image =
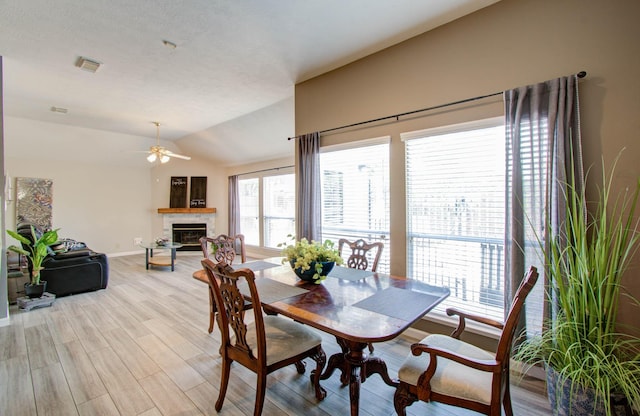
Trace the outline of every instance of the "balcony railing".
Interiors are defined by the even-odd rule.
[[[408,277],[423,281],[430,284],[449,287],[452,293],[444,306],[463,305],[467,310],[472,309],[502,319],[503,315],[504,277],[504,243],[503,239],[454,235],[443,235],[420,233],[410,235],[407,247],[408,255]]]

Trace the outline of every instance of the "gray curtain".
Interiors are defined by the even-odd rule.
[[[320,146],[320,136],[317,131],[316,133],[306,134],[298,137],[296,149],[296,170],[297,186],[296,193],[297,197],[296,218],[296,239],[306,238],[311,241],[312,240],[321,241],[321,193],[320,160],[319,154]]]
[[[567,175],[575,175],[578,190],[583,188],[583,169],[579,123],[578,92],[577,75],[573,75],[504,92],[505,103],[507,151],[507,186],[505,256],[505,314],[526,270],[532,265],[536,265],[540,274],[544,272],[544,258],[541,253],[539,241],[549,241],[550,235],[556,235],[565,215]],[[548,316],[550,305],[545,304],[542,311],[536,311],[537,318],[540,322]],[[527,317],[524,313],[520,324],[524,328]]]
[[[239,193],[238,185],[239,181],[238,175],[234,175],[228,177],[228,232],[230,236],[236,235],[240,233],[240,216]]]

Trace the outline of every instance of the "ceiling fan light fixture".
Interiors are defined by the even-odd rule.
[[[148,152],[149,154],[147,157],[148,162],[152,163],[158,161],[163,164],[164,164],[170,161],[172,156],[179,159],[190,160],[191,158],[187,156],[176,154],[172,152],[160,145],[159,133],[159,129],[160,123],[155,121],[151,123],[153,123],[156,127],[156,145],[151,146]]]

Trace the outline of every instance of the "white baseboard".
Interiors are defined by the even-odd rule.
[[[10,324],[10,317],[8,317],[0,319],[0,327],[9,326]]]

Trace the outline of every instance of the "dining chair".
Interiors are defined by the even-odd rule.
[[[310,358],[316,362],[316,367],[311,376],[317,401],[326,398],[326,392],[320,385],[320,376],[326,362],[326,356],[321,344],[321,336],[309,327],[284,317],[264,314],[256,287],[254,272],[246,268],[234,270],[230,265],[223,262],[215,263],[209,259],[203,259],[202,263],[214,292],[217,309],[221,312],[217,314],[218,324],[222,337],[220,352],[222,360],[222,372],[218,399],[215,404],[216,411],[220,411],[223,405],[230,376],[231,365],[234,361],[256,373],[257,380],[254,416],[261,416],[266,390],[266,376],[272,372],[294,363],[299,374],[303,374],[305,370],[303,359]],[[248,287],[253,314],[253,321],[245,316],[249,312],[237,306],[244,303],[247,293],[241,293],[241,287]]]
[[[239,247],[242,264],[246,262],[246,254],[243,234],[238,234],[234,236],[230,236],[223,234],[213,237],[202,237],[199,239],[204,258],[208,259],[212,257],[217,262],[223,261],[228,264],[233,264]],[[210,308],[208,333],[212,332],[214,328],[215,322],[216,307],[213,294],[213,290],[209,284],[209,304]],[[251,307],[250,303],[247,303],[247,308]]]
[[[338,248],[340,256],[344,258],[346,257],[345,261],[346,267],[364,270],[369,270],[376,273],[379,260],[381,256],[384,245],[382,242],[367,243],[363,238],[352,241],[342,238],[338,242]],[[374,347],[372,343],[368,343],[368,348],[370,353],[373,353]],[[371,268],[368,267],[371,262]],[[349,250],[345,249],[347,246]]]
[[[435,401],[469,409],[483,414],[497,416],[502,414],[502,405],[507,416],[513,416],[510,396],[509,381],[510,360],[512,344],[517,325],[527,296],[537,281],[538,275],[537,269],[532,266],[521,283],[511,304],[506,320],[502,323],[486,317],[465,313],[452,307],[446,310],[449,316],[457,315],[459,319],[458,325],[451,335],[432,334],[411,346],[411,352],[400,367],[398,374],[399,382],[394,397],[394,406],[398,415],[402,416],[406,415],[405,408],[418,400],[427,402]],[[470,320],[502,330],[496,352],[491,353],[459,339],[466,326],[466,320]]]
[[[382,242],[375,242],[369,243],[362,239],[359,239],[352,241],[342,238],[338,242],[338,249],[341,257],[346,258],[346,265],[351,268],[376,272],[379,260],[381,256],[384,245]],[[345,246],[349,248],[350,251],[346,250]],[[371,267],[368,266],[371,262]]]
[[[228,264],[232,265],[237,255],[240,254],[241,262],[246,263],[246,253],[243,233],[232,236],[221,234],[214,237],[204,237],[200,238],[200,242],[204,257],[205,258],[212,258],[217,262],[223,261]]]

